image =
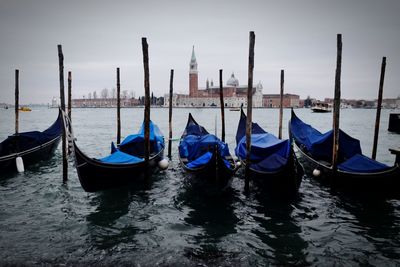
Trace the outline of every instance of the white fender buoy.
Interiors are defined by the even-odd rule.
[[[239,161],[237,161],[236,164],[239,168],[241,166],[241,162]]]
[[[17,171],[21,173],[22,172],[24,172],[24,165],[23,160],[22,158],[18,156],[16,159],[16,163]]]
[[[314,169],[312,173],[314,177],[319,177],[321,173],[321,171],[317,169]]]
[[[164,158],[165,159],[163,159],[158,162],[158,165],[161,170],[165,170],[167,169],[169,165],[169,161],[168,160]]]

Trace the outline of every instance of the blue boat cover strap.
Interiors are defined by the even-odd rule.
[[[344,162],[338,165],[338,169],[343,171],[352,172],[356,172],[371,173],[383,171],[388,170],[390,167],[382,163],[376,161],[365,156],[360,154],[357,154],[352,157]]]
[[[144,161],[142,158],[139,158],[120,151],[117,151],[106,157],[98,159],[100,161],[106,163],[125,164],[129,164],[136,163]]]

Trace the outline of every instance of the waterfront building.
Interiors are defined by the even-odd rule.
[[[219,93],[220,89],[219,86],[214,86],[213,80],[206,80],[206,86],[203,88],[199,88],[198,75],[198,65],[193,46],[189,67],[189,94],[173,94],[172,101],[172,106],[177,107],[219,107],[220,105]],[[247,85],[240,85],[239,81],[235,76],[233,72],[223,87],[224,101],[225,107],[239,107],[242,105],[247,108]],[[280,95],[278,94],[274,94],[262,95],[263,86],[260,80],[253,88],[253,107],[279,107]],[[299,96],[291,94],[284,94],[284,107],[299,107]],[[169,106],[169,96],[165,95],[164,106]]]
[[[301,107],[305,104],[300,102],[300,97],[299,95],[291,94],[284,94],[283,97],[283,107],[286,108],[290,107],[297,108]],[[274,108],[279,108],[280,106],[280,94],[264,94],[263,97],[263,107]]]
[[[90,99],[84,98],[80,99],[72,99],[71,101],[72,107],[76,108],[93,107],[117,107],[117,99],[115,98],[92,98]],[[135,98],[122,98],[120,99],[121,107],[131,107],[140,105],[140,100]]]
[[[219,107],[220,105],[219,93],[220,89],[219,86],[214,86],[213,80],[211,82],[207,79],[205,88],[199,88],[198,77],[197,60],[195,54],[194,47],[193,47],[191,59],[189,65],[189,94],[174,94],[172,100],[172,105],[175,107]],[[233,73],[232,73],[225,86],[223,86],[224,102],[226,107],[234,107],[247,106],[247,85],[240,85],[238,80]],[[262,107],[262,83],[260,82],[255,86],[253,88],[253,107]],[[164,105],[169,107],[169,99],[168,95],[165,95]]]

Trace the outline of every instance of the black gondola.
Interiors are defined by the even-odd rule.
[[[64,114],[65,122],[68,127],[70,147],[72,146],[72,151],[75,158],[75,163],[78,175],[81,185],[86,192],[94,192],[122,186],[132,184],[136,182],[144,182],[146,172],[150,173],[158,169],[158,162],[163,159],[164,145],[164,139],[158,127],[150,121],[150,156],[147,168],[144,159],[144,123],[138,133],[125,138],[117,149],[112,142],[111,154],[106,157],[98,159],[89,157],[82,152],[77,145],[72,132],[72,128],[66,115]]]
[[[278,194],[285,193],[296,193],[302,181],[303,169],[295,157],[291,143],[289,139],[282,140],[264,130],[256,123],[252,123],[251,146],[251,154],[250,158],[251,164],[249,167],[251,178],[265,189]],[[246,118],[242,108],[236,136],[236,141],[237,145],[235,153],[241,161],[244,166],[246,166]]]
[[[35,163],[41,160],[49,159],[53,154],[57,147],[61,139],[62,129],[62,117],[60,111],[57,118],[57,119],[49,128],[41,132],[37,131],[24,132],[12,135],[0,143],[0,170],[1,172],[17,170],[16,163],[16,158],[21,157],[25,166]]]
[[[179,159],[184,170],[195,176],[195,182],[201,183],[205,182],[208,184],[213,183],[215,187],[220,189],[226,187],[239,166],[232,157],[229,151],[228,145],[212,134],[209,134],[207,130],[196,122],[190,112],[189,114],[188,121],[179,143]]]
[[[392,196],[393,195],[399,195],[400,175],[400,168],[398,163],[391,167],[376,161],[362,154],[359,140],[353,138],[340,130],[339,138],[338,164],[336,173],[333,176],[333,171],[331,163],[333,144],[332,146],[333,134],[333,130],[323,134],[309,125],[300,120],[292,109],[291,118],[289,125],[289,134],[294,141],[295,146],[300,153],[309,170],[313,172],[313,176],[317,177],[322,181],[330,184],[336,188],[348,191],[371,194],[371,196],[380,195]]]

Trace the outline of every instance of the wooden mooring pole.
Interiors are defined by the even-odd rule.
[[[283,112],[283,102],[284,84],[284,70],[281,70],[280,81],[280,102],[279,119],[279,125],[278,138],[281,139],[282,139],[282,130]]]
[[[60,91],[61,108],[65,113],[65,101],[64,82],[64,57],[62,51],[62,46],[58,44],[59,71]],[[67,155],[66,134],[65,129],[63,126],[62,147],[62,154],[63,160],[62,158],[63,166],[63,180],[64,182],[68,180],[68,168]]]
[[[72,105],[71,100],[72,102],[72,74],[70,70],[68,73],[68,79],[67,77],[68,81],[68,116],[70,121],[71,121]]]
[[[169,130],[168,149],[168,155],[169,159],[171,159],[172,141],[172,107],[173,89],[173,83],[174,71],[175,70],[171,69],[170,74],[170,81],[169,100]]]
[[[144,146],[146,170],[146,178],[148,178],[148,169],[150,149],[150,90],[149,73],[148,50],[148,46],[147,39],[142,37],[143,65],[144,63],[144,81],[145,93],[145,97],[144,104],[145,102],[144,115]]]
[[[223,70],[221,68],[219,71],[219,77],[220,93],[220,97],[221,113],[222,129],[221,138],[222,142],[225,142],[225,117],[224,106],[223,89],[223,82],[222,78],[223,74]]]
[[[67,77],[68,83],[68,101],[68,117],[71,123],[72,117],[72,102],[71,104],[72,98],[72,74],[70,70],[68,73],[68,79]],[[72,151],[71,152],[71,148],[67,145],[67,154],[70,155]]]
[[[375,127],[373,144],[372,155],[372,159],[376,159],[377,148],[379,132],[380,120],[382,101],[383,89],[384,83],[386,64],[386,57],[383,57],[382,60],[381,70],[379,88],[378,95],[378,99],[376,116]]]
[[[120,110],[120,68],[118,68],[116,69],[117,81],[117,145],[118,147],[121,141],[121,127]]]
[[[17,135],[19,132],[19,71],[17,68],[15,71],[15,134]]]
[[[337,168],[337,163],[339,147],[339,127],[340,109],[341,87],[341,74],[342,52],[342,35],[338,33],[337,38],[337,56],[335,82],[334,102],[333,105],[333,141],[332,162],[332,166],[333,176],[335,175]]]
[[[251,144],[252,122],[252,106],[253,84],[254,57],[255,35],[252,30],[249,35],[249,52],[248,75],[248,80],[247,103],[247,110],[246,133],[246,157],[245,180],[245,192],[249,191],[250,172],[250,168],[251,160],[250,162]]]

